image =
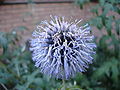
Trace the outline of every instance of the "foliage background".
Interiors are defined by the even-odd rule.
[[[95,60],[93,64],[92,64],[87,72],[83,74],[79,74],[74,78],[69,80],[65,83],[67,90],[76,90],[74,89],[83,90],[114,90],[120,90],[120,85],[119,87],[120,81],[120,16],[119,18],[114,15],[109,14],[110,12],[114,12],[114,14],[120,15],[120,0],[96,0],[97,4],[96,6],[92,7],[91,11],[94,15],[88,22],[92,25],[90,26],[96,27],[96,30],[100,30],[100,32],[108,32],[100,38],[96,38],[97,49],[97,53],[95,56]],[[53,78],[50,79],[49,77],[41,74],[39,72],[34,66],[34,65],[31,59],[31,55],[28,49],[29,45],[28,41],[21,43],[22,36],[21,36],[23,32],[28,29],[24,26],[20,26],[20,27],[15,28],[10,32],[0,32],[0,48],[1,52],[0,57],[0,90],[48,90],[63,89],[63,85],[61,80],[57,80]],[[81,9],[85,9],[83,4],[89,3],[94,0],[77,0],[75,3],[80,6]]]

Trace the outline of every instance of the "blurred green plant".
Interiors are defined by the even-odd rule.
[[[96,39],[97,47],[97,53],[95,59],[96,61],[88,71],[90,71],[85,74],[85,76],[78,76],[76,79],[77,82],[81,82],[78,84],[82,86],[80,87],[90,90],[120,90],[120,16],[119,18],[120,12],[120,0],[96,0],[98,1],[97,5],[92,7],[91,12],[92,12],[94,16],[89,20],[89,23],[94,26],[99,30],[102,32],[107,32],[107,34],[101,35],[103,36],[99,38],[98,41]],[[77,0],[76,3],[82,7],[86,3],[82,3],[87,1],[85,0]],[[113,14],[110,14],[111,13]],[[83,81],[85,82],[82,82]]]
[[[79,5],[81,9],[83,9],[83,5],[86,3],[90,2],[90,0],[75,0],[75,4]]]

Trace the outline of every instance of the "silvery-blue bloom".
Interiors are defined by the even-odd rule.
[[[94,36],[90,34],[92,33],[90,31],[90,26],[87,24],[84,25],[79,27],[78,24],[80,24],[81,20],[76,20],[73,22],[66,22],[68,21],[64,20],[64,17],[58,17],[56,16],[52,17],[51,15],[51,20],[49,21],[42,21],[40,25],[38,25],[36,30],[34,31],[32,35],[33,37],[30,42],[30,49],[32,52],[32,58],[35,63],[35,66],[40,68],[40,70],[41,72],[50,76],[51,76],[62,79],[69,79],[70,77],[74,77],[77,72],[85,72],[88,67],[88,64],[91,64],[93,60],[93,59],[92,55],[95,54],[94,48],[96,48],[96,44],[93,42]]]

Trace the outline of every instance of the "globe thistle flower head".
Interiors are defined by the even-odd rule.
[[[96,48],[96,44],[93,41],[94,37],[92,34],[91,36],[90,27],[88,24],[79,27],[78,24],[82,21],[80,20],[76,20],[73,22],[68,22],[64,20],[64,17],[58,17],[56,16],[52,17],[51,15],[51,19],[49,22],[45,20],[46,21],[42,21],[40,25],[38,25],[36,30],[34,31],[32,35],[33,37],[30,42],[30,49],[32,52],[32,58],[35,63],[35,66],[40,68],[40,71],[45,74],[61,79],[68,79],[75,76],[77,72],[85,72],[88,67],[88,65],[92,63],[93,59],[92,54],[95,54],[94,48]]]

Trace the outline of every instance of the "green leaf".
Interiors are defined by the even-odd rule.
[[[100,7],[101,6],[97,5],[93,7],[92,6],[91,12],[95,13],[98,17],[98,10]]]
[[[98,26],[97,27],[100,31],[103,27],[102,20],[102,18],[98,16],[96,18],[92,18],[89,23],[94,26]]]
[[[117,83],[118,81],[119,72],[118,67],[117,67],[119,62],[114,58],[112,60],[112,64],[113,64],[111,68],[112,73],[112,77],[113,81]]]
[[[109,16],[105,21],[105,26],[107,30],[108,35],[112,36],[111,35],[112,28],[113,16]]]
[[[0,32],[0,45],[3,49],[3,53],[5,53],[7,51],[8,45],[8,41],[6,37],[6,33],[2,32]]]
[[[113,8],[112,4],[108,3],[105,3],[104,8],[103,6],[103,11],[102,15],[105,16],[106,16],[109,11],[112,10],[113,10]]]
[[[120,19],[117,19],[115,22],[115,27],[117,35],[120,35]]]
[[[109,3],[114,4],[118,3],[117,0],[108,0]]]
[[[103,63],[100,67],[101,68],[99,68],[94,72],[92,77],[95,79],[100,80],[103,76],[104,78],[105,74],[109,77],[113,77],[112,78],[113,81],[117,82],[118,80],[119,73],[118,66],[118,62],[119,64],[118,59],[117,61],[114,57],[110,59]],[[112,76],[111,75],[112,72]]]
[[[109,71],[111,64],[111,62],[104,62],[106,63],[102,63],[104,64],[99,67],[101,68],[99,68],[94,72],[92,76],[93,78],[94,79],[99,80],[105,76],[103,75],[107,74],[109,77]]]
[[[76,0],[75,3],[79,5],[81,9],[83,9],[83,5],[91,0]]]
[[[114,6],[113,8],[114,12],[118,13],[119,15],[120,13],[120,7]]]
[[[111,39],[110,38],[109,36],[105,35],[104,35],[100,38],[99,42],[99,46],[102,48],[104,49],[102,50],[106,50],[106,49],[108,45],[107,44],[107,40]]]
[[[27,79],[26,83],[25,84],[25,88],[28,88],[30,84],[34,82],[35,78],[35,76],[39,73],[39,69],[33,72],[33,73],[29,75],[25,75],[24,78]]]
[[[103,6],[104,6],[105,2],[105,0],[99,0],[100,5]]]
[[[113,34],[112,33],[111,38],[112,39],[111,43],[114,47],[114,50],[115,56],[118,56],[120,49],[119,43],[120,43],[119,39]]]
[[[106,90],[106,88],[100,87],[95,87],[94,90]]]

